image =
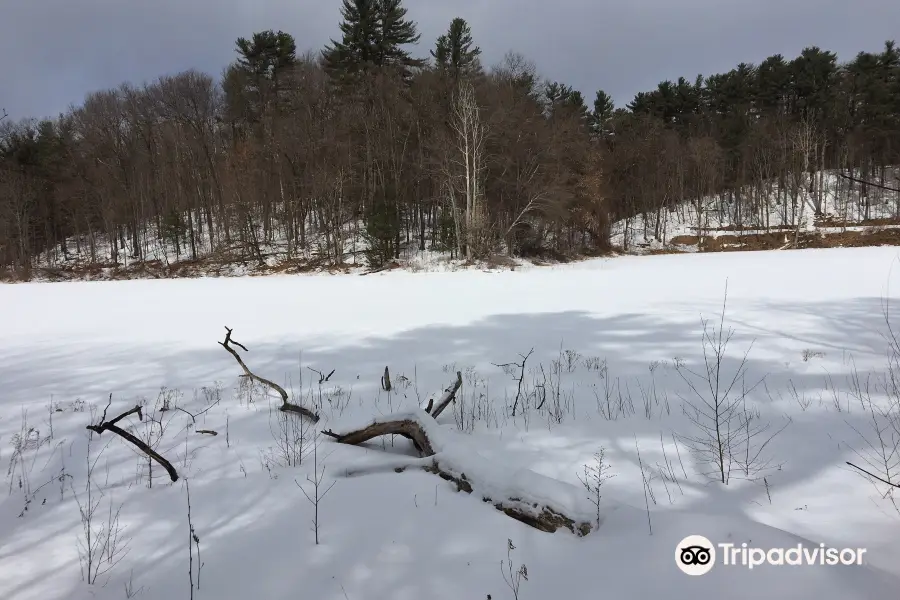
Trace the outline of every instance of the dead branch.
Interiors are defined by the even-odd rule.
[[[429,403],[426,409],[426,412],[436,419],[447,407],[451,402],[455,401],[455,397],[462,384],[462,376],[460,371],[457,371],[456,378],[454,382],[447,388],[445,390],[442,396],[435,406],[432,398]]]
[[[843,178],[855,182],[869,186],[893,192],[900,193],[900,188],[895,188],[888,186],[865,180],[860,179],[843,173],[838,174]]]
[[[304,407],[291,403],[287,392],[282,387],[270,380],[258,376],[251,372],[235,349],[230,346],[232,344],[248,352],[249,350],[243,345],[237,342],[231,338],[233,330],[225,326],[227,332],[224,342],[217,342],[230,353],[238,363],[244,372],[242,376],[251,379],[276,391],[282,397],[282,405],[278,408],[284,412],[293,412],[316,422],[320,419],[319,415]]]
[[[875,479],[890,486],[900,489],[900,484],[890,482],[878,476],[873,474],[866,470],[850,462],[845,462],[850,466]]]
[[[205,434],[215,436],[219,435],[218,434],[218,432],[214,430],[201,429],[196,431],[197,434]]]
[[[192,423],[196,425],[196,418],[203,415],[207,412],[212,408],[218,404],[218,399],[217,401],[198,413],[192,413],[183,408],[176,406],[173,408],[177,411],[180,411],[188,415],[192,419]]]
[[[333,375],[335,371],[334,369],[326,375],[322,372],[318,370],[311,367],[306,367],[311,371],[315,373],[319,376],[318,384],[320,385],[324,383],[329,381],[331,376]]]
[[[435,458],[430,463],[423,466],[424,470],[455,484],[456,490],[470,494],[478,492],[477,484],[468,479],[465,474],[441,464],[441,455],[437,453],[422,424],[411,415],[400,419],[388,420],[376,420],[363,428],[343,433],[326,430],[322,433],[334,439],[339,443],[357,446],[380,436],[396,435],[409,439],[424,456]],[[493,498],[481,493],[483,502],[489,503],[508,516],[539,530],[551,533],[561,528],[565,528],[580,536],[588,535],[593,526],[586,522],[577,522],[573,519],[548,506],[544,506],[518,498]],[[403,467],[394,470],[401,472],[407,468]]]
[[[143,421],[143,408],[139,405],[106,422],[106,412],[109,407],[109,403],[104,411],[100,424],[86,426],[86,429],[95,432],[99,435],[106,431],[110,431],[120,436],[135,446],[149,457],[155,461],[165,469],[169,475],[172,482],[176,482],[179,477],[177,472],[170,462],[154,450],[147,444],[132,434],[115,424],[121,420],[133,414],[137,414],[139,419]]]

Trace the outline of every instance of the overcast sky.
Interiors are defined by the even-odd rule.
[[[535,62],[542,76],[562,81],[583,91],[589,102],[598,88],[606,90],[621,107],[637,92],[652,89],[660,80],[726,71],[740,62],[758,62],[774,52],[793,58],[804,46],[815,45],[837,52],[841,60],[851,59],[860,50],[879,51],[886,39],[900,38],[900,0],[569,0],[406,0],[409,16],[418,23],[422,38],[418,52],[424,55],[454,16],[468,19],[487,65],[499,61],[507,50],[520,51]],[[14,118],[55,115],[72,103],[79,103],[88,91],[113,87],[126,80],[138,83],[193,67],[217,75],[234,56],[234,39],[265,29],[283,30],[294,35],[299,49],[320,48],[338,34],[340,0],[5,0],[0,8],[0,105]]]

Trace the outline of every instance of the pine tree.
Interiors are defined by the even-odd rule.
[[[332,76],[343,77],[371,67],[376,63],[377,25],[377,0],[343,0],[341,14],[343,19],[339,26],[342,33],[342,42],[331,40],[331,45],[327,46],[323,52],[325,69]]]
[[[755,98],[755,104],[762,115],[772,116],[786,114],[791,87],[791,73],[787,63],[782,55],[776,54],[765,59],[758,67],[756,71]]]
[[[238,58],[225,72],[223,85],[226,95],[226,110],[232,122],[258,122],[261,116],[276,102],[283,87],[283,75],[296,61],[296,44],[292,35],[279,31],[268,30],[252,34],[250,39],[239,37],[235,43]]]
[[[407,9],[403,7],[401,0],[379,0],[377,4],[380,29],[380,34],[378,47],[383,61],[383,66],[396,68],[403,75],[408,76],[411,69],[420,67],[424,65],[424,61],[412,58],[408,52],[401,48],[406,45],[417,44],[420,39],[415,22],[406,19]]]
[[[342,37],[340,42],[332,40],[323,52],[325,69],[333,79],[345,80],[370,71],[374,68],[394,68],[406,79],[410,75],[411,69],[422,65],[423,61],[412,58],[403,46],[417,43],[420,38],[414,22],[405,18],[407,10],[401,4],[401,0],[343,0],[341,29]]]
[[[807,117],[817,121],[825,119],[833,103],[833,97],[838,69],[836,53],[821,50],[817,47],[808,47],[803,50],[800,56],[790,63],[794,85],[794,115],[800,118]]]
[[[279,73],[294,63],[296,59],[296,44],[292,35],[279,31],[268,30],[253,34],[250,40],[242,37],[237,39],[236,46],[239,57],[236,63],[247,72],[257,77],[275,80]]]
[[[653,95],[654,92],[638,92],[632,100],[625,107],[634,114],[654,114],[655,99]]]
[[[590,124],[592,133],[600,137],[605,137],[610,133],[609,124],[615,108],[612,98],[602,90],[597,90],[593,105],[593,109],[590,115]]]
[[[454,18],[447,32],[438,37],[435,49],[430,52],[435,61],[438,69],[449,74],[454,80],[479,73],[481,69],[479,58],[481,51],[479,47],[474,45],[470,27],[463,18]]]
[[[572,111],[581,116],[587,121],[590,115],[582,94],[570,86],[557,82],[549,82],[545,84],[544,93],[547,117],[551,118],[562,111],[568,112]]]
[[[900,51],[894,41],[886,41],[883,52],[878,55],[879,79],[876,95],[873,101],[877,106],[877,120],[887,154],[882,158],[886,162],[895,162],[899,155],[900,141]],[[893,155],[890,154],[892,147]]]

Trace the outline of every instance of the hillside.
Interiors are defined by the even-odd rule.
[[[700,202],[684,202],[649,213],[642,213],[613,225],[611,243],[623,251],[634,253],[761,250],[802,248],[856,247],[900,244],[900,192],[861,185],[832,170],[817,173],[782,189],[772,180],[764,188],[765,195],[759,199],[759,189],[737,190],[734,194],[706,197]],[[899,168],[885,170],[886,187],[898,187],[891,182],[900,174]],[[742,203],[736,199],[741,194],[747,199]]]
[[[375,270],[399,268],[416,272],[436,272],[471,268],[497,270],[552,264],[586,258],[582,255],[565,255],[549,252],[540,256],[510,258],[499,252],[487,259],[468,261],[454,257],[450,251],[429,248],[439,247],[437,240],[425,238],[422,243],[412,239],[400,244],[399,257],[374,270],[369,264],[363,222],[343,226],[341,240],[335,241],[330,230],[319,228],[313,219],[306,224],[306,245],[298,248],[279,235],[280,225],[270,228],[257,227],[252,235],[242,235],[255,241],[249,245],[238,240],[214,242],[200,234],[192,239],[183,231],[160,235],[158,225],[148,222],[141,227],[139,235],[118,239],[115,253],[104,234],[66,239],[64,255],[58,246],[35,263],[30,279],[37,281],[141,279],[315,273],[365,273]],[[863,187],[831,171],[813,175],[813,193],[804,185],[781,191],[775,181],[766,186],[767,195],[760,198],[754,189],[741,190],[748,199],[741,205],[732,194],[705,197],[702,202],[688,201],[612,223],[609,235],[610,256],[631,254],[874,246],[900,245],[900,193],[872,187],[862,191]],[[886,182],[900,173],[900,168],[885,171]],[[338,243],[342,251],[328,250]]]

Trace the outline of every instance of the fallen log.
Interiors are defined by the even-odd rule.
[[[318,422],[320,418],[318,414],[302,406],[294,404],[290,402],[288,393],[280,386],[272,381],[256,375],[250,370],[236,350],[232,347],[232,343],[246,352],[250,351],[245,346],[236,341],[231,338],[233,330],[226,326],[226,336],[224,342],[217,342],[230,353],[235,359],[244,372],[242,376],[250,379],[268,387],[278,393],[282,400],[282,405],[278,408],[283,412],[292,412],[300,415],[314,422]]]
[[[420,409],[404,413],[377,418],[362,426],[344,428],[338,431],[331,429],[321,432],[342,444],[359,445],[381,436],[396,435],[409,439],[423,456],[433,459],[420,464],[422,469],[454,484],[457,491],[476,495],[508,516],[539,530],[552,533],[563,527],[579,536],[587,535],[592,529],[592,508],[585,500],[581,488],[523,469],[506,468],[492,464],[481,455],[462,446],[463,440],[453,439],[453,435],[434,421],[431,414]],[[394,470],[403,471],[411,465],[407,464]]]
[[[407,419],[393,420],[381,422],[377,421],[365,427],[342,434],[337,434],[330,430],[323,430],[323,434],[336,439],[339,444],[358,445],[379,437],[389,435],[397,435],[410,440],[419,452],[427,456],[434,456],[435,452],[427,436],[418,421]]]

